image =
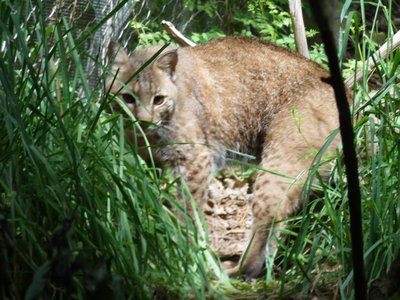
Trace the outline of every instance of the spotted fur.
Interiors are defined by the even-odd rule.
[[[171,166],[184,177],[194,197],[202,204],[205,198],[211,171],[224,165],[229,150],[239,151],[254,155],[261,168],[285,174],[294,179],[290,179],[265,172],[259,172],[254,185],[252,241],[246,256],[242,258],[241,265],[227,271],[230,275],[243,274],[249,277],[255,277],[264,266],[266,245],[270,253],[274,251],[279,228],[285,225],[276,221],[288,216],[298,208],[302,185],[313,158],[311,153],[322,146],[328,136],[338,125],[338,120],[333,91],[325,79],[330,75],[316,64],[296,54],[268,43],[249,38],[231,37],[213,41],[191,48],[168,49],[126,86],[119,94],[133,92],[141,102],[128,105],[139,120],[149,121],[159,125],[158,129],[150,133],[150,141],[156,144],[169,144],[165,147],[153,149],[155,157],[163,163]],[[155,47],[134,52],[129,58],[123,50],[118,52],[113,71],[119,69],[118,78],[123,83],[160,48]],[[115,93],[121,86],[117,82],[112,88]]]

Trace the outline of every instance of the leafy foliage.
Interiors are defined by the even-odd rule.
[[[291,19],[287,9],[287,1],[267,0],[254,0],[245,2],[228,0],[224,1],[207,1],[203,3],[191,0],[175,1],[175,9],[181,9],[178,15],[161,4],[148,6],[150,12],[149,17],[143,18],[139,13],[132,24],[135,29],[139,28],[144,29],[138,35],[139,43],[146,45],[164,41],[164,36],[160,36],[160,31],[159,23],[161,19],[171,20],[183,33],[187,33],[188,37],[197,43],[205,42],[211,39],[228,35],[238,35],[255,36],[263,39],[272,41],[276,44],[294,50],[294,36],[291,31]],[[316,34],[316,30],[310,30],[306,33],[311,37]],[[149,43],[148,35],[154,35]],[[188,18],[186,14],[191,14],[194,18]],[[158,41],[157,37],[161,37]]]

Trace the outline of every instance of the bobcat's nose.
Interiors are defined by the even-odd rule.
[[[152,115],[149,110],[142,108],[138,110],[136,116],[139,121],[142,121],[151,122],[153,118],[152,119]]]

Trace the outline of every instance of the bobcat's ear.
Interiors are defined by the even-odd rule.
[[[111,42],[109,47],[108,50],[108,59],[112,61],[113,62],[112,69],[114,72],[121,68],[125,65],[129,63],[129,58],[127,54],[123,48],[116,42]]]
[[[108,62],[113,64],[111,66],[110,72],[107,76],[105,84],[105,89],[115,93],[121,90],[121,84],[117,81],[115,77],[117,76],[119,80],[123,81],[128,79],[126,73],[128,69],[129,71],[130,65],[129,58],[127,54],[123,48],[119,44],[115,42],[111,42],[107,50],[107,54]]]
[[[178,59],[177,49],[170,51],[163,54],[156,60],[155,65],[160,69],[166,72],[172,76],[173,76]]]

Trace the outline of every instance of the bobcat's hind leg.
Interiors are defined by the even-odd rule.
[[[279,172],[292,178],[288,178],[270,173],[266,171],[261,171],[257,177],[254,188],[254,197],[252,205],[253,222],[251,239],[247,250],[243,255],[239,264],[235,267],[227,270],[228,275],[232,276],[241,275],[252,278],[258,276],[265,265],[266,253],[266,248],[268,245],[268,254],[273,254],[277,246],[277,239],[280,229],[284,227],[284,223],[279,221],[289,216],[295,211],[298,206],[302,187],[302,183],[306,176],[306,172],[310,165],[311,159],[305,159],[299,155],[302,151],[288,147],[280,148],[269,147],[268,152],[271,153],[267,158],[263,160],[261,165],[264,169]]]

